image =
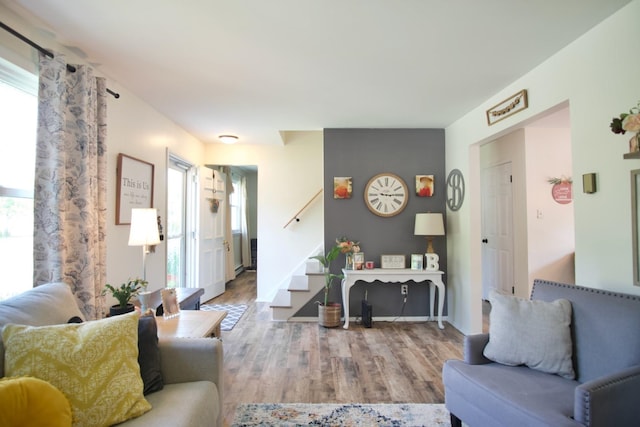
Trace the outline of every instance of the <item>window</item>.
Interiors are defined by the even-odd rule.
[[[34,181],[37,115],[37,81],[36,77],[4,61],[0,61],[0,264],[3,274],[0,284],[0,301],[33,287],[33,185]]]
[[[242,212],[242,194],[241,177],[235,174],[232,174],[232,182],[233,192],[230,194],[229,199],[231,215],[231,221],[232,231],[234,234],[238,234],[242,232],[241,218]]]
[[[196,287],[196,256],[195,220],[194,215],[196,211],[193,206],[196,187],[195,173],[196,169],[193,165],[171,154],[167,174],[167,287]]]

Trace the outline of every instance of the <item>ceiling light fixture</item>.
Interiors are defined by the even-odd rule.
[[[220,135],[219,138],[220,141],[226,144],[233,144],[237,142],[238,141],[238,137],[234,135]]]

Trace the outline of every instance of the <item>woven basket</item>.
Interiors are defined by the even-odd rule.
[[[324,327],[329,328],[337,327],[340,325],[341,309],[341,305],[336,303],[331,303],[327,306],[321,305],[318,306],[319,324]]]

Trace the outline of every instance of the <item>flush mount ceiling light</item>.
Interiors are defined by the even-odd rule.
[[[234,135],[220,135],[219,138],[220,141],[226,144],[233,144],[237,142],[238,141],[238,137]]]

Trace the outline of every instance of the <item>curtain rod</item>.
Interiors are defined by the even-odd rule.
[[[0,20],[0,27],[19,39],[37,50],[43,54],[51,58],[55,58],[54,57],[53,53],[45,49],[16,31],[2,22]],[[106,91],[117,99],[120,97],[120,93],[115,92],[108,88],[106,88]],[[76,68],[74,66],[67,64],[66,67],[69,72],[76,72]]]

